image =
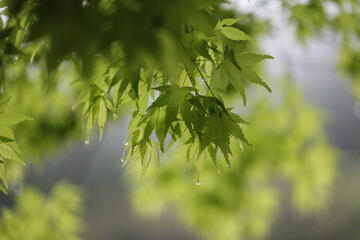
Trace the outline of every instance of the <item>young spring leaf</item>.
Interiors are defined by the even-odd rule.
[[[236,54],[235,57],[236,60],[239,65],[244,65],[249,66],[259,62],[263,60],[269,59],[273,59],[273,57],[269,55],[262,55],[251,53],[245,53],[243,54]]]
[[[0,113],[0,123],[8,125],[12,125],[17,124],[24,121],[29,121],[33,120],[32,118],[26,115],[20,113],[7,111],[6,112]]]
[[[4,111],[8,104],[11,99],[11,97],[9,97],[0,101],[0,113],[2,113]]]
[[[219,31],[227,38],[231,40],[240,41],[251,41],[254,39],[248,35],[244,32],[236,28],[232,27],[221,27]]]
[[[1,124],[0,122],[0,143],[3,142],[1,143],[13,142],[15,141],[15,137],[12,130],[11,129],[11,128],[4,124]]]
[[[244,81],[248,81],[253,83],[258,84],[262,86],[267,89],[268,92],[271,92],[271,90],[269,86],[264,82],[262,80],[257,74],[257,73],[250,68],[248,67],[242,67],[242,71],[239,72],[239,74],[240,78],[244,80]]]
[[[99,103],[98,123],[100,135],[99,137],[99,141],[101,141],[103,134],[104,128],[107,118],[107,110],[106,103],[104,99],[105,98],[102,98]]]
[[[0,144],[0,157],[3,159],[9,160],[13,161],[13,160],[18,162],[24,164],[23,160],[21,159],[19,155],[14,148],[12,148],[9,144],[1,143]]]
[[[239,17],[241,18],[229,18],[223,19],[217,23],[216,27],[215,28],[215,29],[219,29],[225,26],[229,26],[233,25],[243,19],[243,17]]]
[[[9,161],[16,161],[22,164],[26,164],[23,161],[20,156],[21,153],[19,147],[17,146],[14,134],[12,130],[8,125],[14,125],[27,120],[32,120],[32,118],[26,115],[22,114],[16,112],[6,111],[6,108],[11,98],[9,97],[5,99],[0,101],[0,179],[2,182],[2,186],[0,183],[0,191],[7,193],[8,185],[6,175],[6,168]]]

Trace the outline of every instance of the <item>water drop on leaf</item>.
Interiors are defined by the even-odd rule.
[[[87,139],[89,138],[85,139],[85,144],[87,144],[88,146],[89,142],[89,139]]]

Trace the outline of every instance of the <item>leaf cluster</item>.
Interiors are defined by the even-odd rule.
[[[142,159],[143,169],[146,169],[153,156],[154,155],[147,156],[148,148],[155,148],[150,151],[156,153],[156,149],[152,139],[152,135],[156,135],[161,153],[165,152],[165,141],[168,134],[171,137],[167,149],[178,139],[182,139],[183,143],[189,146],[188,154],[192,146],[198,143],[199,147],[197,151],[197,155],[201,155],[203,151],[208,151],[212,153],[214,163],[216,164],[216,154],[219,149],[225,158],[228,165],[230,165],[229,158],[231,154],[230,145],[230,137],[237,139],[241,143],[249,144],[243,133],[240,124],[247,123],[236,114],[225,108],[224,103],[218,98],[211,96],[205,96],[198,94],[196,89],[192,87],[180,87],[176,85],[166,85],[154,88],[161,93],[148,108],[143,116],[139,112],[135,112],[133,116],[133,121],[130,125],[131,136],[129,150],[132,153],[128,156],[137,155]],[[154,158],[159,162],[159,157]]]
[[[6,176],[6,172],[7,166],[10,162],[15,161],[24,164],[24,163],[20,156],[21,152],[16,142],[14,134],[12,130],[9,126],[17,124],[23,121],[33,120],[31,118],[22,114],[15,112],[10,111],[6,111],[6,108],[11,98],[10,97],[0,101],[0,180],[3,182],[0,185],[0,190],[5,193],[7,193],[8,184]]]
[[[268,232],[270,224],[275,218],[276,213],[284,202],[279,196],[289,196],[295,210],[304,215],[317,213],[326,207],[328,190],[332,186],[335,176],[334,168],[336,155],[324,136],[320,118],[317,112],[300,98],[298,94],[291,86],[287,85],[281,89],[283,94],[281,104],[273,106],[267,98],[259,100],[250,109],[249,118],[252,123],[247,129],[247,137],[253,144],[253,148],[246,145],[241,148],[234,140],[231,144],[232,156],[232,166],[229,170],[220,162],[219,167],[221,174],[217,174],[212,165],[207,159],[212,154],[206,152],[196,157],[197,165],[188,164],[184,170],[183,162],[187,154],[187,147],[180,144],[173,148],[168,157],[170,161],[163,165],[160,175],[156,168],[149,169],[145,181],[138,184],[132,182],[132,201],[137,210],[142,214],[158,216],[162,213],[175,208],[178,218],[193,231],[206,239],[221,239],[232,240],[241,237],[245,239],[263,239]],[[132,167],[127,173],[128,179],[133,179],[141,175],[140,171]],[[283,194],[279,194],[278,184],[288,184],[290,190]],[[223,156],[217,155],[218,160],[223,159]],[[199,167],[201,172],[199,176]]]
[[[260,84],[270,91],[269,87],[252,69],[252,65],[265,59],[272,57],[244,52],[244,45],[253,39],[236,25],[242,18],[214,19],[212,15],[213,7],[220,2],[204,1],[173,3],[164,2],[159,0],[157,4],[165,9],[155,9],[154,4],[148,1],[137,3],[99,1],[83,4],[79,1],[58,3],[54,5],[44,1],[31,2],[18,0],[11,3],[6,1],[2,4],[7,7],[4,13],[10,18],[4,29],[3,41],[13,45],[18,51],[3,59],[7,65],[21,56],[22,61],[29,61],[39,66],[46,65],[45,71],[47,75],[44,79],[45,86],[55,89],[62,79],[56,76],[63,62],[71,62],[77,69],[77,73],[72,80],[81,84],[82,90],[77,105],[83,108],[83,126],[86,136],[85,143],[89,142],[92,129],[98,124],[101,139],[109,113],[118,114],[125,102],[129,102],[134,106],[133,120],[140,129],[131,133],[131,149],[129,157],[134,157],[138,153],[142,160],[144,170],[148,164],[146,157],[165,151],[165,140],[168,135],[175,141],[187,135],[183,142],[190,145],[196,141],[200,143],[199,155],[205,150],[216,154],[219,148],[229,165],[228,157],[231,153],[229,146],[231,136],[245,143],[248,143],[239,124],[245,122],[230,110],[220,98],[230,87],[239,92],[246,104],[245,86],[249,83]],[[150,136],[154,131],[159,143],[150,141]],[[62,27],[76,22],[70,32]],[[160,106],[155,107],[160,101],[170,101]],[[136,26],[136,22],[148,23],[143,26]],[[152,154],[147,153],[148,146],[152,147]],[[154,105],[149,106],[150,98],[154,99]],[[21,23],[16,20],[25,15]],[[172,89],[162,91],[160,87]],[[130,21],[132,29],[127,28]],[[97,15],[97,22],[92,21]]]

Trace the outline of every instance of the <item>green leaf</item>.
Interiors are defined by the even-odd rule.
[[[106,98],[104,98],[105,103],[107,110],[108,108],[111,112],[116,113],[116,110],[114,106],[110,100]]]
[[[231,119],[232,120],[238,123],[248,124],[248,122],[244,121],[240,116],[234,113],[230,112],[229,111],[229,115]]]
[[[84,118],[86,119],[86,123],[85,127],[86,131],[86,136],[85,143],[88,144],[90,140],[90,135],[93,128],[95,124],[99,114],[100,102],[101,102],[100,97],[92,97],[94,98],[90,98],[89,102],[86,103],[84,109],[85,109]]]
[[[156,135],[159,141],[160,145],[160,149],[163,153],[164,151],[164,143],[166,135],[165,124],[165,118],[166,114],[164,109],[159,109],[156,121]]]
[[[6,39],[4,38],[8,37],[12,30],[12,28],[8,28],[0,30],[0,39]]]
[[[0,113],[4,111],[5,111],[5,109],[8,105],[8,104],[11,99],[11,97],[9,97],[5,99],[0,101]]]
[[[238,123],[235,122],[231,120],[228,116],[224,116],[223,119],[225,126],[225,127],[230,134],[236,138],[240,140],[248,145],[250,145],[250,144],[247,139],[246,139],[244,134]]]
[[[217,150],[218,149],[214,148],[211,144],[207,146],[207,149],[211,159],[212,159],[214,166],[215,166],[219,173],[220,175],[220,170],[217,163],[216,153],[217,155]]]
[[[104,127],[106,123],[107,117],[107,109],[106,105],[105,98],[102,98],[100,101],[99,105],[98,122],[98,123],[100,134],[99,140],[101,141],[103,135]]]
[[[163,94],[161,94],[151,105],[148,109],[148,110],[152,108],[158,108],[166,105],[169,104],[170,100],[170,95],[165,93]]]
[[[202,143],[204,146],[205,147],[207,146],[216,139],[217,135],[218,125],[217,116],[213,114],[214,115],[209,116],[204,122],[205,128],[204,127],[204,132],[202,138]]]
[[[0,123],[0,142],[13,142],[15,141],[15,137],[12,130],[11,129],[11,128],[6,125]]]
[[[202,40],[195,41],[195,49],[198,54],[207,59],[211,61],[213,61],[213,60],[208,51],[208,47],[206,41],[202,39]]]
[[[4,143],[0,143],[0,155],[3,159],[12,160],[19,162],[23,164],[25,163],[23,161],[14,149],[9,145]]]
[[[234,87],[241,95],[243,100],[243,104],[246,105],[247,101],[245,91],[245,86],[244,79],[240,78],[241,71],[237,68],[231,63],[227,63],[226,68],[228,78],[230,82]]]
[[[233,25],[243,19],[245,17],[242,17],[238,18],[227,18],[222,20],[218,22],[215,28],[218,29],[219,29],[225,26],[229,26]]]
[[[271,90],[269,86],[264,82],[262,80],[257,74],[257,73],[252,70],[251,68],[247,67],[242,67],[242,71],[240,71],[240,76],[243,80],[248,81],[253,83],[258,84],[266,88],[267,90],[267,91],[271,92]]]
[[[175,135],[176,136],[179,138],[181,138],[182,134],[181,128],[179,123],[177,123],[173,129],[174,135],[173,134],[173,139],[176,140],[176,139]]]
[[[7,55],[16,55],[26,60],[30,60],[30,55],[28,55],[28,54],[24,52],[20,49],[16,47],[10,42],[6,42],[6,45],[4,50],[4,54]]]
[[[4,194],[8,194],[7,190],[1,183],[0,186],[0,192],[1,190]]]
[[[124,74],[123,76],[123,71],[121,68],[120,70],[116,70],[118,71],[116,72],[111,80],[110,86],[113,86],[119,83],[122,78],[123,80]]]
[[[26,115],[15,112],[14,112],[8,111],[10,112],[6,112],[0,113],[0,123],[8,125],[13,125],[19,123],[23,121],[29,121],[33,120],[32,118]]]
[[[179,110],[178,106],[172,104],[168,104],[166,108],[165,126],[165,131],[167,131],[170,126],[172,123],[172,122],[176,120],[176,116],[177,116]]]
[[[143,80],[142,79],[139,83],[139,92],[141,93],[138,98],[136,102],[136,105],[139,111],[142,113],[146,112],[147,107],[148,109],[149,93],[149,88],[148,83]]]
[[[266,59],[273,59],[273,57],[269,55],[262,55],[251,53],[247,53],[243,54],[236,54],[235,57],[236,60],[239,65],[252,65]]]
[[[251,41],[254,39],[252,38],[244,32],[236,28],[232,27],[222,27],[220,30],[226,38],[231,39],[229,40],[241,41],[239,40],[246,41]]]
[[[6,194],[7,194],[8,184],[7,178],[6,175],[6,165],[5,167],[4,163],[0,163],[0,179],[2,182],[2,184],[0,184],[0,190]]]
[[[147,122],[145,129],[144,128],[143,139],[147,140],[145,139],[149,138],[155,127],[156,121],[156,116],[152,115],[148,121]]]
[[[163,92],[169,92],[171,90],[171,86],[169,85],[164,85],[160,86],[152,88],[152,89],[157,90]]]
[[[217,125],[216,138],[215,142],[218,147],[219,145],[219,147],[225,158],[226,163],[229,168],[230,166],[229,155],[231,155],[230,144],[230,137],[227,127],[226,129],[226,124],[221,117],[217,117]]]
[[[191,106],[188,102],[184,102],[181,106],[180,108],[180,112],[182,119],[184,122],[186,126],[190,132],[191,134],[193,130],[192,127],[192,116],[191,109],[190,111]]]

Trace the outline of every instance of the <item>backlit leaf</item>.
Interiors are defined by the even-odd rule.
[[[250,41],[254,39],[252,38],[244,32],[236,28],[232,27],[224,27],[219,30],[224,34],[224,36],[227,38],[231,40],[240,41],[238,40],[245,41]]]

